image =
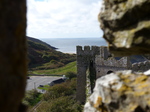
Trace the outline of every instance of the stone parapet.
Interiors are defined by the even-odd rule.
[[[100,55],[97,55],[95,59],[96,66],[97,65],[106,66],[119,67],[123,67],[127,68],[128,66],[128,60],[127,62],[128,58],[127,57],[123,57],[118,60],[117,60],[113,57],[107,58],[105,61],[104,58],[103,59]]]
[[[76,47],[77,51],[77,56],[82,55],[87,55],[87,56],[91,55],[92,56],[96,54],[98,55],[100,50],[98,46],[93,46],[89,47],[91,46],[87,46],[81,47],[83,46],[78,46]]]

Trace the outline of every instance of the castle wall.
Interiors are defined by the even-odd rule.
[[[129,69],[130,65],[128,61],[128,57],[122,57],[121,59],[117,60],[115,58],[111,57],[106,57],[106,54],[105,57],[102,57],[103,54],[99,55],[97,55],[95,59],[96,68],[96,72],[97,78],[102,76],[106,75],[108,71],[112,71],[115,72],[113,71],[125,70]]]
[[[91,56],[98,55],[100,51],[99,48],[101,48],[97,46],[93,46],[89,47],[91,46],[87,46],[81,47],[83,46],[78,46],[76,47],[77,51],[77,56],[82,56],[80,55],[85,56]]]
[[[86,78],[87,74],[86,73],[87,69],[90,69],[90,72],[94,73],[92,74],[94,78],[94,74],[96,76],[95,69],[95,62],[94,64],[95,56],[98,55],[99,55],[99,47],[95,46],[89,47],[91,46],[84,46],[84,50],[82,47],[83,46],[77,46],[77,90],[76,99],[82,103],[84,103],[86,100]],[[95,78],[94,80],[96,80],[96,77]],[[91,66],[93,67],[90,67]]]
[[[103,76],[107,74],[108,74],[109,71],[116,72],[114,71],[127,70],[129,69],[122,67],[118,67],[104,66],[96,66],[96,78],[102,77]]]
[[[121,59],[117,60],[113,57],[109,58],[108,57],[105,61],[105,59],[100,56],[102,55],[97,55],[95,59],[96,66],[97,65],[106,66],[119,67],[128,67],[128,57],[122,57]]]
[[[84,50],[81,46],[77,46],[77,97],[76,95],[77,100],[83,103],[86,101],[86,92],[88,91],[89,93],[92,92],[93,88],[94,88],[95,82],[96,79],[109,73],[112,72],[124,70],[132,70],[136,72],[142,72],[148,70],[150,66],[150,61],[148,61],[137,63],[131,64],[131,62],[130,57],[121,57],[123,58],[116,57],[112,57],[112,56],[108,50],[107,47],[103,46],[99,47],[95,46],[90,47],[85,45]],[[86,88],[87,86],[87,90]],[[90,79],[87,79],[88,78]]]
[[[84,103],[86,99],[86,72],[87,68],[85,66],[81,67],[77,66],[77,72],[78,70],[77,75],[77,91],[76,96],[77,100],[81,102],[82,103]]]
[[[143,61],[145,62],[141,62],[132,64],[132,70],[136,72],[142,72],[146,71],[150,69],[150,61]]]

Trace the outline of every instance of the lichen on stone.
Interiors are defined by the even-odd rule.
[[[150,42],[150,13],[149,15],[150,9],[150,1],[148,0],[103,0],[104,2],[103,10],[100,12],[99,17],[100,25],[102,29],[104,32],[104,36],[103,36],[109,44],[109,48],[111,52],[112,53],[116,55],[121,56],[137,54],[141,54],[150,53],[150,48],[149,50]]]
[[[102,77],[98,79],[97,79],[93,94],[89,97],[88,101],[85,105],[84,110],[84,112],[125,112],[137,112],[135,111],[144,112],[149,112],[150,110],[150,89],[149,91],[150,85],[150,78],[149,76],[144,74],[145,73],[132,73],[131,69],[126,71],[119,71]]]

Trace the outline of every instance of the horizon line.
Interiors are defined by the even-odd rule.
[[[40,37],[36,37],[25,35],[32,38],[43,39],[41,38],[45,39],[48,38],[46,39],[53,38],[103,38],[101,37],[42,37],[38,38]]]

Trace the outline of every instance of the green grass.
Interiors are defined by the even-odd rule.
[[[38,75],[44,74],[46,74],[49,75],[47,74],[52,75],[62,75],[67,73],[68,72],[72,72],[77,73],[76,62],[75,60],[74,62],[72,62],[62,67],[56,68],[58,69],[54,69],[40,70],[36,70],[32,71],[32,74],[40,74]]]
[[[76,84],[77,82],[75,77],[74,79],[68,80],[65,82],[61,84],[59,84],[52,86],[48,89],[46,93],[43,94],[42,98],[42,102],[36,109],[37,112],[82,112],[83,108],[83,107],[79,102],[75,100],[76,92]]]
[[[23,104],[33,107],[31,106],[34,106],[42,99],[43,95],[43,94],[38,92],[38,91],[33,89],[33,90],[26,91],[26,92],[25,96],[23,100]]]
[[[44,85],[44,87],[38,87],[38,89],[45,90],[49,90],[47,89],[51,86],[47,85]]]

